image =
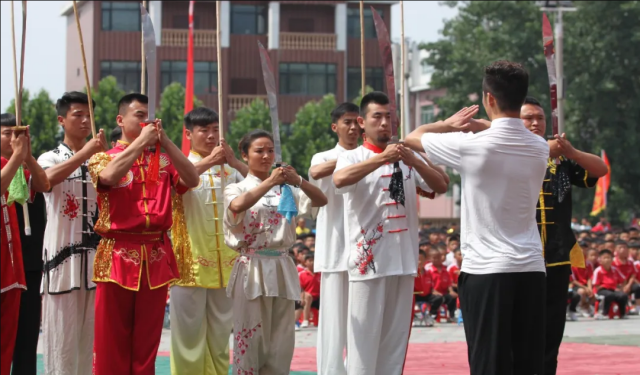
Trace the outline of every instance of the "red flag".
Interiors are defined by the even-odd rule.
[[[194,26],[193,13],[195,1],[189,1],[189,20],[188,43],[187,69],[186,74],[185,100],[184,111],[185,115],[193,109],[194,93],[194,54],[193,50],[194,46]],[[188,155],[190,150],[190,142],[186,136],[186,129],[183,124],[182,146],[181,148],[184,155]]]
[[[609,161],[604,150],[602,150],[601,155],[603,160],[607,166],[609,171],[606,175],[600,178],[596,186],[596,190],[592,209],[591,216],[596,216],[600,213],[606,209],[607,203],[607,193],[610,186],[611,170]]]

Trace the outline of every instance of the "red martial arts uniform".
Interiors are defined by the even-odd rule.
[[[179,276],[173,251],[167,233],[172,224],[171,186],[181,195],[189,189],[178,184],[179,176],[167,155],[161,153],[158,183],[147,182],[149,162],[154,153],[146,149],[134,163],[129,172],[114,186],[104,186],[99,183],[99,175],[109,162],[128,146],[120,140],[116,146],[107,152],[94,155],[89,161],[89,170],[98,194],[99,218],[94,230],[103,237],[97,249],[95,258],[93,281],[97,283],[95,310],[94,375],[146,375],[155,373],[155,361],[160,341],[167,295],[168,284]]]
[[[1,268],[0,279],[0,330],[1,351],[0,360],[0,375],[6,375],[10,373],[17,332],[21,292],[26,289],[26,284],[24,272],[19,228],[16,215],[15,204],[7,205],[8,191],[1,198],[2,219],[0,264]],[[1,170],[8,162],[7,158],[1,157]],[[30,177],[29,172],[25,170],[24,174],[28,182]]]

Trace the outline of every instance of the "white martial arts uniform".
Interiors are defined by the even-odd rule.
[[[224,375],[228,374],[229,358],[229,337],[233,323],[232,301],[226,295],[226,287],[237,253],[225,245],[222,219],[223,201],[222,196],[220,166],[214,166],[201,174],[199,185],[181,196],[174,196],[173,215],[172,240],[180,277],[171,288],[170,297],[171,335],[171,370],[173,375],[185,374]],[[227,184],[237,183],[243,179],[242,174],[228,166],[224,167]],[[192,150],[187,158],[194,164],[202,161],[203,157]]]
[[[46,202],[47,220],[43,246],[44,272],[41,290],[43,296],[42,319],[43,330],[44,366],[46,375],[83,375],[92,373],[95,285],[91,280],[96,249],[100,237],[95,233],[93,228],[98,216],[96,191],[91,182],[86,161],[61,183],[53,187],[51,191],[43,194]],[[74,154],[67,145],[62,144],[53,150],[45,153],[38,158],[39,165],[44,169],[60,164],[71,158]]]
[[[296,267],[292,259],[288,254],[288,249],[296,240],[296,221],[294,216],[289,223],[277,210],[280,200],[281,188],[277,186],[268,191],[254,206],[239,214],[232,213],[228,208],[231,202],[240,195],[260,185],[263,181],[250,174],[242,182],[225,187],[225,200],[224,227],[226,244],[240,253],[235,263],[227,288],[227,295],[233,299],[234,331],[233,373],[261,375],[282,375],[289,374],[294,347],[294,301],[299,300],[301,289]],[[291,187],[298,211],[298,216],[309,214],[311,207],[310,199],[298,188]]]
[[[426,192],[431,190],[417,172],[400,162],[404,178],[405,206],[390,199],[388,188],[394,164],[383,165],[356,183],[336,190],[337,194],[344,194],[346,246],[349,253],[348,268],[350,281],[349,296],[349,316],[347,333],[348,375],[382,375],[401,374],[410,330],[414,279],[418,266],[418,246],[417,185]],[[338,158],[336,171],[369,159],[382,150],[366,142],[355,150],[343,152]]]
[[[347,375],[343,357],[347,339],[347,324],[349,281],[347,270],[347,264],[349,253],[345,248],[344,213],[343,195],[335,194],[335,187],[331,175],[318,180],[314,180],[310,175],[309,181],[320,189],[326,196],[328,200],[327,205],[319,209],[316,222],[316,247],[314,265],[314,272],[321,272],[321,277],[319,322],[317,342],[317,370],[319,375]],[[311,161],[311,167],[336,159],[345,149],[338,144],[335,148],[314,155]]]

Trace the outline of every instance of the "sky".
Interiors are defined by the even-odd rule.
[[[65,89],[65,54],[66,31],[65,20],[60,14],[67,1],[29,1],[28,5],[24,77],[23,75],[24,88],[33,93],[43,88],[49,92],[50,96],[54,100],[63,94]],[[456,15],[456,10],[440,4],[436,1],[406,1],[404,5],[405,36],[413,41],[426,42],[437,40],[445,19],[450,19]],[[1,1],[0,16],[1,37],[0,41],[1,63],[1,86],[0,109],[3,113],[14,96],[10,1]],[[19,1],[15,1],[16,52],[19,65],[22,21],[21,5]],[[392,40],[400,40],[400,12],[399,5],[393,5],[392,10],[392,23],[391,34]]]

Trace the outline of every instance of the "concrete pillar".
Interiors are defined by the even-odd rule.
[[[279,49],[280,18],[280,2],[274,1],[269,1],[268,20],[268,49]]]
[[[221,23],[220,28],[221,26],[221,48],[226,48],[230,47],[230,1],[221,1],[221,13],[220,17]]]
[[[149,1],[149,8],[148,10],[150,18],[154,26],[156,45],[159,46],[161,45],[162,33],[162,1]]]
[[[335,23],[336,45],[336,51],[346,51],[347,45],[347,3],[342,3],[335,6]]]

